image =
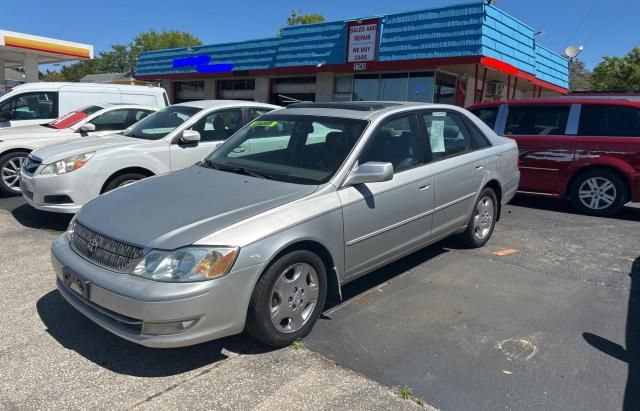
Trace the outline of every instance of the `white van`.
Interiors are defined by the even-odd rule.
[[[164,89],[160,87],[89,83],[56,83],[40,82],[38,83],[30,83],[17,86],[10,92],[0,97],[0,128],[26,125],[43,124],[48,122],[74,110],[91,105],[102,105],[112,103],[136,104],[162,108],[169,105],[168,98]]]

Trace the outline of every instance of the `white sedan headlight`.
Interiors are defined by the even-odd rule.
[[[228,273],[234,263],[239,251],[239,247],[187,247],[173,251],[152,250],[148,253],[144,257],[131,272],[131,274],[158,281],[169,282],[190,282],[210,280],[222,277]]]
[[[91,159],[96,152],[90,152],[82,154],[69,157],[46,165],[39,174],[55,174],[59,175],[68,173],[75,170],[79,169]]]

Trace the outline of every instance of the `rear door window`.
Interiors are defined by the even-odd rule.
[[[570,109],[570,105],[547,105],[543,106],[515,105],[511,105],[508,110],[508,114],[504,134],[507,135],[565,135]]]
[[[498,116],[499,106],[493,107],[481,108],[472,110],[470,111],[486,124],[493,130],[495,128],[495,124]]]
[[[602,136],[625,137],[640,137],[640,110],[632,107],[610,105],[598,104],[583,104],[581,108],[578,132],[579,136]]]
[[[457,114],[444,111],[430,111],[423,114],[422,116],[427,133],[431,151],[431,156],[433,160],[461,154],[473,150],[474,146],[473,140],[462,120]]]

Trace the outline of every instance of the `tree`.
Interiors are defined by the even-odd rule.
[[[569,87],[570,91],[587,91],[591,90],[592,74],[586,67],[583,61],[575,58],[569,62]]]
[[[319,14],[298,14],[299,12],[293,9],[291,13],[287,20],[287,25],[290,26],[307,24],[320,23],[326,21],[325,17]]]
[[[115,44],[111,46],[111,50],[101,52],[96,58],[64,66],[58,73],[50,71],[41,74],[41,81],[77,81],[86,75],[93,74],[115,72],[126,73],[135,71],[137,63],[138,55],[142,52],[162,49],[197,46],[203,44],[200,40],[188,33],[174,30],[166,30],[160,31],[150,30],[134,37],[129,44]]]
[[[593,85],[595,90],[602,91],[631,92],[636,92],[640,91],[640,47],[636,47],[623,57],[606,57],[593,69]]]

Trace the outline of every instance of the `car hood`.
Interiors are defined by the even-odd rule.
[[[36,138],[48,135],[69,134],[73,134],[73,129],[60,129],[52,128],[41,125],[31,125],[29,126],[22,126],[3,128],[0,129],[0,140],[4,140],[24,138]]]
[[[138,144],[148,143],[149,140],[139,139],[116,134],[107,136],[101,137],[87,137],[77,140],[56,144],[39,149],[33,152],[33,155],[43,160],[43,163],[47,164],[53,162],[58,161],[71,156],[96,151],[100,149],[109,149]]]
[[[189,245],[206,236],[237,222],[313,193],[318,186],[304,185],[275,181],[194,166],[177,172],[150,178],[115,190],[101,196],[85,205],[76,216],[78,222],[96,231],[113,238],[136,245],[159,249],[170,250]]]

